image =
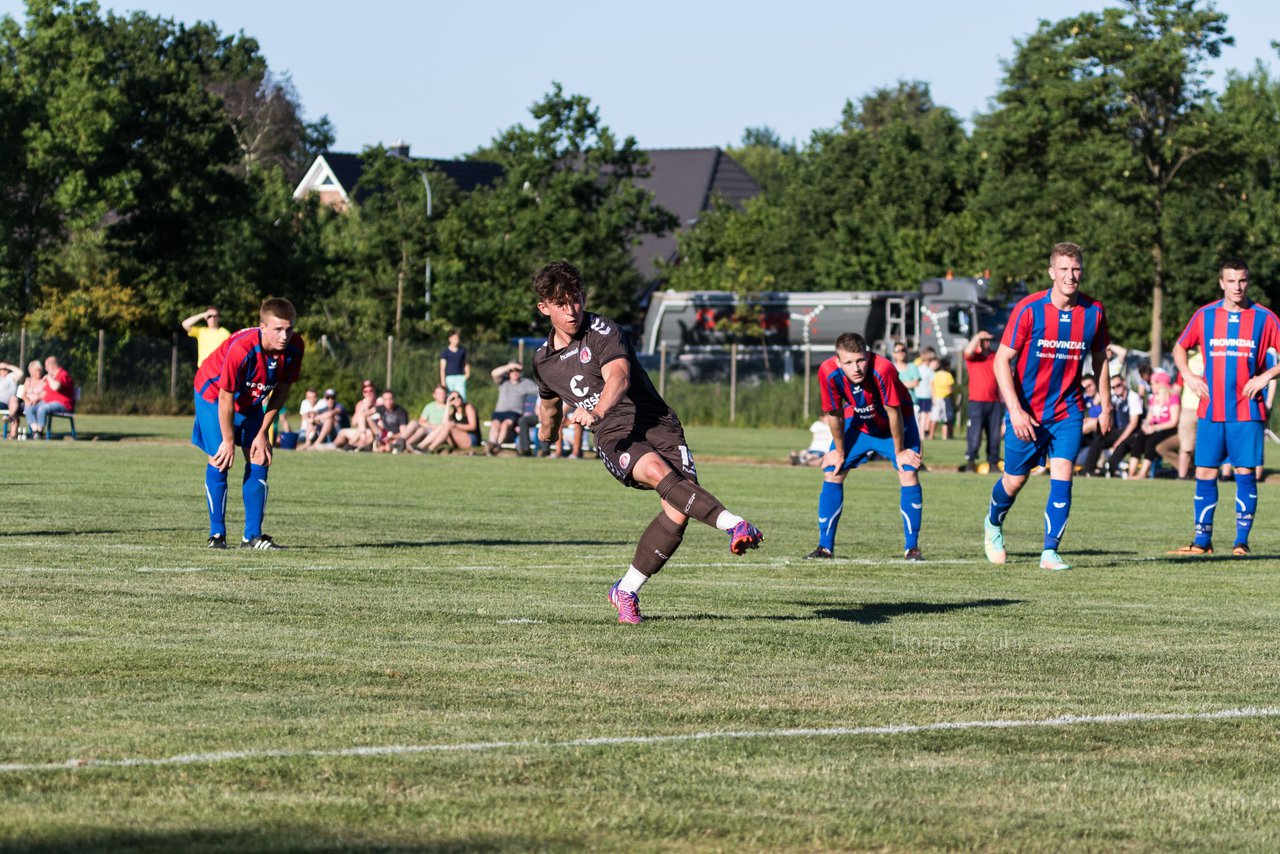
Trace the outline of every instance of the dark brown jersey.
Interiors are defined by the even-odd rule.
[[[627,336],[613,320],[587,312],[579,333],[568,345],[558,350],[553,349],[554,333],[537,351],[533,359],[533,371],[542,399],[560,398],[569,403],[592,410],[598,402],[604,387],[603,366],[617,359],[628,359],[630,367],[629,387],[614,408],[606,413],[593,432],[600,433],[628,432],[638,426],[642,428],[655,424],[665,418],[674,419],[674,413],[657,392],[639,361]]]

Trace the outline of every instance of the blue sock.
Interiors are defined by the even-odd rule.
[[[1235,474],[1236,485],[1237,529],[1235,540],[1235,545],[1247,545],[1257,506],[1257,494],[1256,477],[1253,472]]]
[[[1214,513],[1218,500],[1218,484],[1215,476],[1207,479],[1196,479],[1194,510],[1194,544],[1203,548],[1208,548],[1212,541],[1213,521]]]
[[[228,474],[226,470],[221,470],[212,465],[207,465],[205,476],[206,504],[210,522],[210,536],[225,536],[226,532],[225,517],[225,510],[228,487]]]
[[[988,519],[994,525],[1002,525],[1006,515],[1014,504],[1015,498],[1008,495],[1003,485],[1003,478],[997,478],[993,487]]]
[[[244,540],[250,540],[262,534],[262,523],[268,491],[267,485],[268,467],[249,463],[245,469],[245,478],[242,491],[245,510]]]
[[[1072,481],[1051,479],[1049,495],[1045,511],[1045,524],[1044,549],[1057,549],[1068,521],[1071,505]]]
[[[903,486],[900,490],[900,511],[903,517],[903,523],[905,542],[905,548],[910,549],[917,547],[922,516],[922,486],[918,484],[913,486]]]
[[[843,484],[829,482],[824,480],[818,501],[819,546],[834,551],[835,539],[843,504]]]

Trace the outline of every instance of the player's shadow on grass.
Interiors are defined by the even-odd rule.
[[[819,608],[813,612],[817,618],[856,623],[863,625],[877,625],[886,623],[895,618],[910,615],[940,614],[969,609],[1001,607],[1023,604],[1025,600],[1002,599],[984,599],[961,602],[939,603],[915,602],[864,603],[854,608]]]

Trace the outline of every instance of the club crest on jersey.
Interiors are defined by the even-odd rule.
[[[631,456],[628,452],[624,452],[619,457],[619,465],[624,470],[628,468],[631,461]]]
[[[590,362],[592,357],[591,351],[587,346],[582,346],[579,356],[579,359],[582,364],[586,364]]]

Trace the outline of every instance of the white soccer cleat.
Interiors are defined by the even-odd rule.
[[[1004,542],[1002,526],[991,524],[989,517],[984,517],[984,552],[989,562],[995,564],[1005,564],[1007,557]]]

